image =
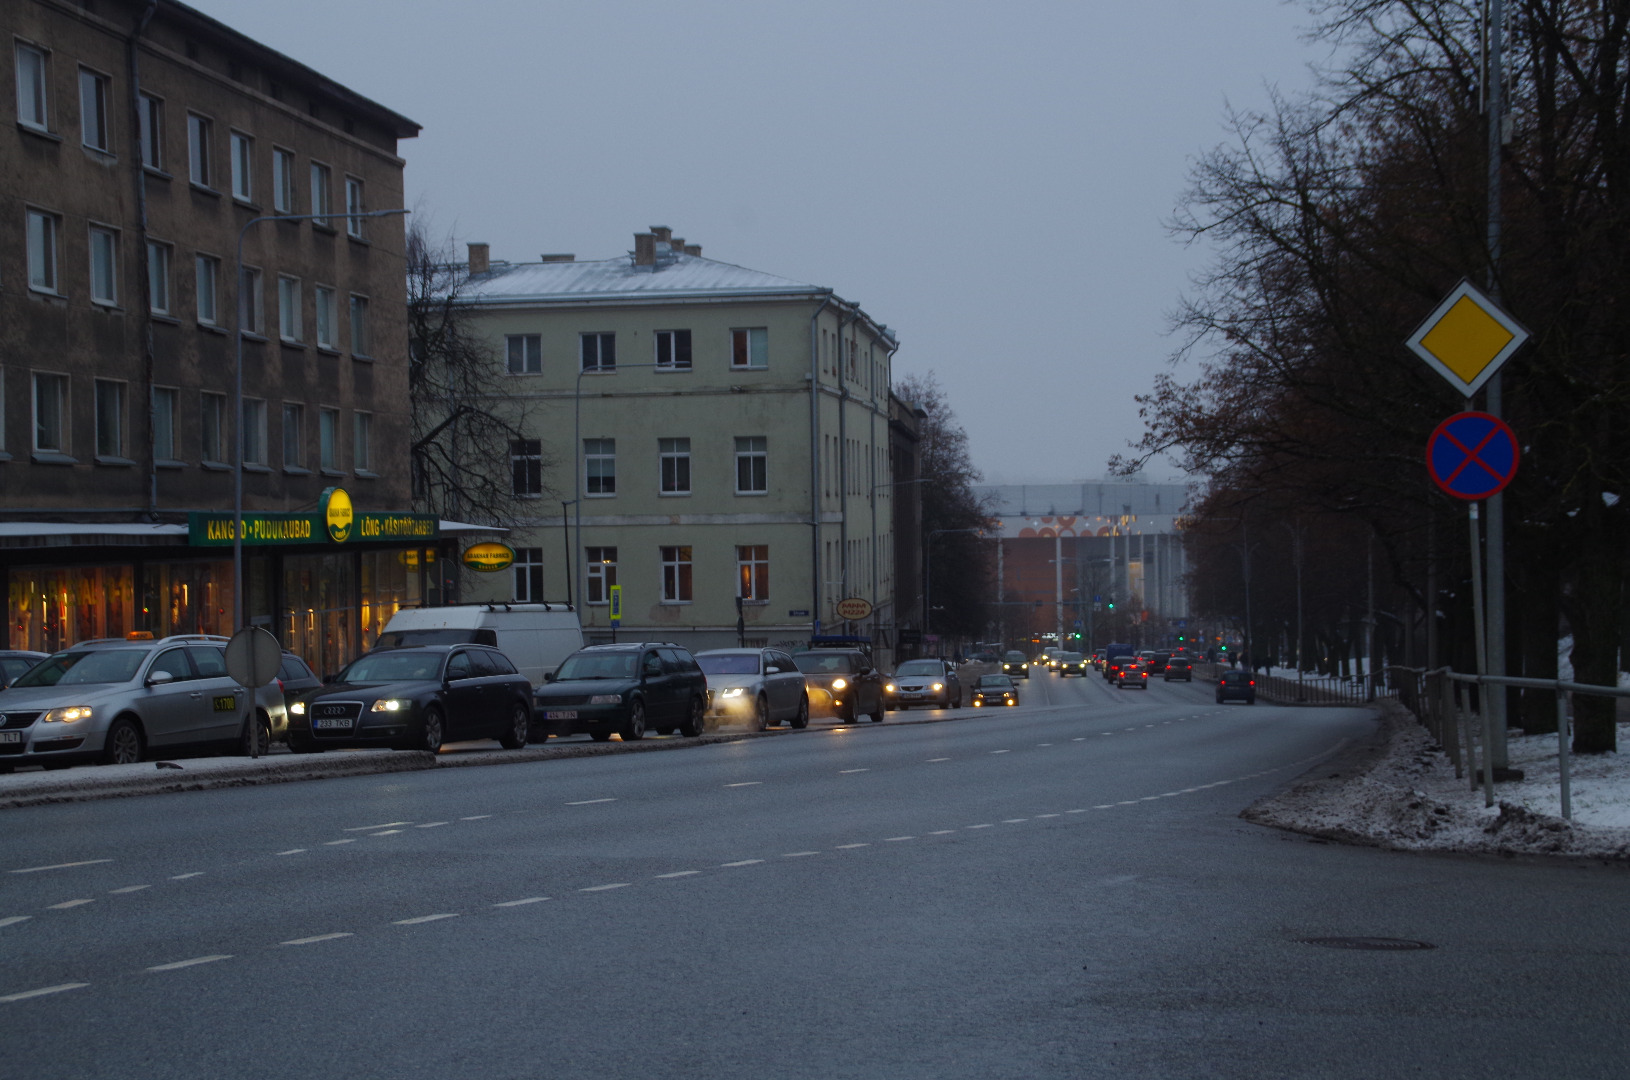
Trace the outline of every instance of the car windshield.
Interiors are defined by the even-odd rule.
[[[852,669],[849,656],[842,654],[803,653],[795,657],[795,662],[800,671],[806,674],[823,674],[850,673]]]
[[[978,686],[982,688],[1012,689],[1013,684],[1008,677],[999,675],[988,675],[981,677]]]
[[[338,682],[350,684],[362,684],[435,679],[439,673],[443,653],[414,651],[395,653],[390,652],[369,654],[360,658],[343,671]]]
[[[1060,653],[1057,658],[1062,662],[1079,663],[1083,658],[1082,654],[1078,653],[1071,652],[1067,653]]]
[[[938,661],[928,660],[913,660],[902,663],[898,667],[896,673],[898,677],[913,676],[936,676],[942,674],[942,667]]]
[[[1004,661],[1008,663],[1021,663],[1025,662],[1026,658],[1022,652],[1013,651],[1005,654]]]
[[[131,681],[150,651],[143,649],[112,649],[105,650],[58,653],[41,662],[14,683],[15,687],[120,683]]]
[[[444,645],[477,642],[476,631],[469,629],[421,629],[390,631],[381,634],[376,643],[376,648],[383,648],[416,645]]]
[[[1184,667],[1191,666],[1191,662],[1185,658],[1173,658],[1167,662],[1167,667]]]
[[[760,665],[760,654],[723,654],[721,655],[700,655],[695,658],[706,675],[759,675]]]
[[[614,652],[610,653],[578,653],[568,658],[561,666],[556,675],[556,682],[565,681],[628,679],[634,678],[637,652]]]

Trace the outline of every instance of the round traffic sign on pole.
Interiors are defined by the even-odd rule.
[[[1484,412],[1469,411],[1456,414],[1439,424],[1427,442],[1427,465],[1433,480],[1442,491],[1456,498],[1471,501],[1484,499],[1504,489],[1515,475],[1520,457],[1519,445],[1512,429],[1499,418]]]

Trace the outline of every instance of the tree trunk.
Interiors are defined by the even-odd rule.
[[[1598,489],[1589,492],[1578,518],[1574,588],[1564,602],[1574,637],[1572,656],[1575,683],[1616,686],[1619,672],[1618,649],[1621,632],[1620,599],[1625,581],[1625,541],[1615,519],[1620,515],[1607,512]],[[1577,753],[1606,753],[1616,751],[1616,704],[1613,698],[1575,694],[1573,750]]]
[[[1527,678],[1556,679],[1558,674],[1557,647],[1560,618],[1559,597],[1561,582],[1556,550],[1549,529],[1518,530],[1513,536],[1518,540],[1517,558],[1508,561],[1514,572],[1513,604],[1511,610],[1517,632],[1513,636],[1520,651],[1517,665],[1509,668]],[[1517,693],[1511,721],[1530,735],[1556,733],[1557,715],[1554,692],[1528,689]]]

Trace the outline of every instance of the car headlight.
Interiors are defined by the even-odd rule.
[[[885,691],[890,693],[897,692],[897,688],[895,684],[891,683],[885,684]]]
[[[372,713],[401,711],[411,707],[411,701],[404,699],[380,699],[375,701],[370,710]]]
[[[621,704],[623,699],[621,694],[600,694],[590,696],[587,703],[600,705],[613,704]]]
[[[932,686],[932,690],[936,692],[940,691],[944,688],[942,683],[933,683]]]
[[[720,697],[728,699],[742,696],[746,688],[738,687],[731,687],[725,689],[721,692]]]
[[[288,704],[288,712],[295,715],[305,715],[306,711],[306,706],[304,702],[299,701]]]
[[[68,723],[91,719],[94,710],[89,706],[71,706],[51,709],[43,715],[42,722],[50,723],[55,722]]]
[[[832,681],[831,688],[835,691],[840,691],[846,688],[847,684],[846,680],[839,678]]]

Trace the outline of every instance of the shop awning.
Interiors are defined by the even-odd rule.
[[[439,523],[441,535],[466,535],[484,533],[506,533],[511,530],[502,527],[482,525],[452,521],[443,519]]]
[[[137,545],[142,544],[185,545],[188,532],[187,525],[155,523],[77,523],[0,521],[0,546],[16,547],[66,546],[109,544]]]

